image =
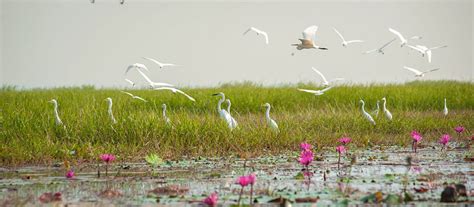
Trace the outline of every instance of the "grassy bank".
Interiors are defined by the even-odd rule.
[[[5,87],[0,91],[1,127],[0,142],[0,162],[4,164],[39,163],[63,159],[71,149],[75,150],[77,158],[89,160],[95,159],[99,153],[114,153],[127,160],[137,159],[150,152],[155,152],[166,158],[187,155],[214,156],[236,154],[244,156],[278,152],[289,149],[296,149],[297,144],[303,140],[307,140],[322,146],[336,146],[336,140],[342,136],[351,136],[358,146],[364,146],[369,139],[373,144],[396,145],[407,145],[411,142],[409,134],[411,130],[418,129],[424,136],[423,142],[436,141],[443,132],[454,135],[453,126],[464,125],[471,134],[474,127],[474,83],[437,81],[435,82],[414,82],[402,85],[339,86],[329,91],[325,95],[317,97],[310,94],[297,91],[295,86],[267,87],[254,86],[250,84],[224,85],[218,88],[183,89],[197,100],[195,104],[182,96],[173,94],[167,91],[128,90],[134,94],[147,99],[147,103],[134,99],[113,89],[71,88],[20,90]],[[395,119],[389,123],[381,113],[376,119],[378,125],[374,128],[362,117],[358,101],[362,98],[366,101],[366,111],[372,111],[375,107],[376,100],[387,96],[387,105]],[[239,128],[230,132],[219,118],[216,109],[218,98],[210,95],[217,92],[224,92],[232,101],[232,114],[239,124]],[[261,105],[266,102],[272,105],[271,117],[279,124],[281,133],[276,134],[267,128],[264,116],[264,109]],[[53,106],[47,101],[55,97],[59,103],[59,112],[66,129],[54,125]],[[107,114],[106,97],[110,97],[114,100],[113,110],[118,123],[112,126]],[[168,104],[168,114],[173,124],[172,128],[165,125],[161,113],[161,103]],[[447,98],[450,114],[446,117],[442,116],[443,98]],[[301,84],[297,87],[315,87]]]

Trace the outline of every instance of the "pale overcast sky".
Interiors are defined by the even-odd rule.
[[[440,71],[427,75],[426,80],[452,79],[467,81],[473,81],[473,27],[473,0],[384,0],[359,1],[351,0],[321,1],[261,0],[256,1],[190,0],[169,1],[159,0],[128,0],[121,6],[118,0],[98,0],[92,5],[89,0],[0,0],[1,23],[0,28],[0,83],[28,88],[33,87],[72,86],[90,84],[100,87],[126,86],[124,71],[129,64],[144,63],[150,70],[149,75],[153,80],[175,84],[179,86],[214,86],[220,83],[249,80],[267,85],[303,82],[318,80],[310,66],[316,67],[329,77],[344,77],[352,83],[391,82],[403,82],[413,80],[413,75],[401,68],[405,65],[424,70],[440,67]],[[395,36],[387,30],[390,26],[406,36],[423,35],[423,40],[410,40],[410,44],[433,46],[449,45],[445,48],[433,51],[433,60],[430,64],[416,52],[395,44],[387,48],[385,55],[373,54],[365,55],[361,52],[379,47]],[[305,50],[297,52],[290,44],[297,43],[303,29],[311,25],[319,25],[317,44],[328,47],[328,51]],[[141,59],[143,55],[163,61],[175,63],[183,66],[162,70],[148,61]],[[331,27],[335,27],[348,39],[364,39],[365,43],[351,45],[347,48],[343,48],[338,37]],[[243,32],[252,25],[269,33],[270,45],[265,45],[263,39],[252,32],[243,37]],[[143,83],[142,78],[133,70],[126,78]]]

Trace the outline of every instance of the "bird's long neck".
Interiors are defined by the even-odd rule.
[[[270,112],[271,106],[267,106],[266,112],[266,116],[267,120],[268,120],[272,119],[270,117]]]
[[[379,102],[377,100],[376,109],[377,110],[379,110],[380,106],[379,108]]]
[[[226,102],[228,103],[227,110],[230,115],[231,102]]]
[[[162,109],[163,113],[163,117],[166,119],[167,118],[166,113],[166,107],[163,107],[163,111]]]
[[[108,101],[108,113],[111,114],[112,114],[112,105],[113,105],[112,101]]]
[[[444,100],[444,107],[446,110],[447,107],[447,103],[445,98]]]
[[[57,103],[54,103],[54,113],[56,121],[56,123],[59,123],[57,124],[61,123],[61,122],[58,111],[58,107]]]
[[[383,110],[386,111],[386,100],[384,98],[383,103]]]
[[[363,113],[366,113],[365,108],[364,109],[365,103],[363,102],[361,102],[361,109]]]
[[[218,105],[217,106],[218,112],[221,112],[222,108],[221,109],[221,104],[225,101],[225,97],[226,96],[222,95],[220,100],[218,101]]]

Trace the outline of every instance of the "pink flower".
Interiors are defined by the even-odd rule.
[[[254,173],[252,173],[247,176],[248,182],[250,185],[254,185],[256,181],[256,174]]]
[[[311,144],[304,142],[300,144],[300,148],[302,151],[306,151],[311,150],[312,147]]]
[[[415,130],[414,129],[411,133],[412,138],[414,142],[418,142],[421,141],[422,137],[420,133]]]
[[[342,145],[336,147],[336,152],[338,152],[340,154],[344,154],[346,152],[346,148]]]
[[[66,178],[70,179],[74,177],[75,175],[73,170],[68,170],[66,174]]]
[[[462,133],[465,129],[463,126],[458,126],[453,129],[459,134]]]
[[[314,157],[313,152],[309,150],[305,150],[307,151],[302,151],[300,155],[300,158],[297,160],[301,163],[300,164],[307,166],[313,161]]]
[[[446,146],[451,138],[449,134],[444,134],[440,139],[439,143],[444,145]]]
[[[243,187],[244,187],[250,184],[249,176],[240,176],[237,181],[236,183],[242,186]]]
[[[203,203],[210,206],[214,206],[217,205],[218,198],[218,194],[215,192],[213,193],[212,193],[207,197],[203,200]]]
[[[102,154],[101,156],[100,154],[100,159],[108,164],[109,163],[115,160],[115,156],[111,154]]]
[[[349,137],[343,137],[339,139],[339,142],[344,145],[345,145],[351,142],[353,140]]]

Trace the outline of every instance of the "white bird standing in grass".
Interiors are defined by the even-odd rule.
[[[377,117],[378,117],[380,107],[379,104],[380,101],[378,99],[376,103],[376,108],[373,112],[374,116]]]
[[[401,47],[405,46],[408,42],[406,38],[399,32],[391,28],[389,28],[389,31],[396,35],[400,40]]]
[[[148,83],[149,84],[151,88],[162,87],[172,87],[173,85],[167,83],[155,82],[151,81],[148,76],[147,76],[139,69],[137,69],[137,70]]]
[[[131,69],[136,69],[140,71],[140,70],[144,70],[149,71],[147,67],[143,64],[139,63],[135,63],[133,64],[128,66],[125,72],[126,75]]]
[[[245,35],[250,31],[254,31],[257,35],[261,35],[264,36],[265,40],[265,42],[268,46],[269,43],[268,34],[265,32],[254,27],[250,27],[250,28],[246,30],[243,34],[244,35]]]
[[[361,40],[352,40],[346,41],[345,39],[339,31],[335,28],[333,28],[333,29],[338,35],[342,40],[342,45],[343,47],[347,47],[348,44],[353,43],[361,43],[365,41]]]
[[[381,47],[380,48],[371,50],[364,52],[364,54],[368,54],[370,53],[377,52],[381,54],[384,54],[384,49],[396,40],[396,38],[393,39],[385,44]]]
[[[167,117],[166,112],[167,108],[166,104],[162,104],[162,112],[163,118],[166,124],[169,125],[171,124],[171,122],[169,118]]]
[[[431,63],[432,57],[432,50],[437,49],[444,48],[448,46],[446,45],[442,46],[438,46],[429,48],[425,46],[421,45],[411,46],[413,45],[408,45],[410,48],[415,50],[419,52],[422,56],[423,58],[426,55],[428,59],[428,62]]]
[[[231,118],[232,127],[235,128],[238,126],[238,125],[236,121],[231,114],[231,103],[230,99],[226,99],[226,101],[225,101],[227,105],[227,111]]]
[[[112,107],[113,103],[111,98],[109,96],[108,98],[106,98],[107,103],[108,101],[108,113],[111,120],[113,124],[116,124],[117,123],[116,119],[115,119],[113,114]]]
[[[341,81],[345,79],[343,78],[335,78],[331,80],[328,81],[325,77],[320,71],[313,67],[312,66],[312,70],[316,72],[321,78],[323,82],[324,87],[325,86],[329,86],[330,84],[330,83],[338,81]]]
[[[448,115],[448,111],[446,97],[444,100],[444,106],[443,113],[446,117]]]
[[[225,100],[225,94],[221,92],[219,93],[213,94],[213,96],[221,96],[221,99],[218,101],[217,108],[219,114],[221,119],[223,119],[226,123],[228,125],[229,129],[233,130],[234,127],[232,123],[232,118],[231,116],[226,110],[222,109],[221,105]]]
[[[365,102],[361,99],[359,102],[361,103],[361,107],[362,113],[364,117],[365,118],[373,125],[375,126],[376,124],[375,120],[373,118],[370,114],[366,112],[364,106],[365,108]]]
[[[386,108],[386,98],[384,97],[382,98],[383,104],[383,111],[387,119],[392,120],[392,115],[390,111]]]
[[[140,100],[144,102],[148,102],[146,100],[138,96],[136,96],[128,92],[123,91],[119,91],[130,96],[134,99],[136,99]]]
[[[319,90],[314,90],[304,89],[300,89],[298,88],[297,90],[309,93],[311,93],[316,96],[319,96],[325,94],[323,93],[331,89],[332,87],[333,86],[329,87]]]
[[[124,79],[125,81],[132,85],[133,88],[136,84],[132,81],[128,79]]]
[[[316,35],[318,28],[318,27],[314,25],[307,28],[303,31],[303,39],[298,39],[302,42],[300,43],[296,43],[291,45],[294,46],[296,46],[296,49],[300,50],[305,49],[313,49],[328,50],[328,48],[322,47],[315,45]]]
[[[56,125],[63,125],[63,123],[60,118],[59,116],[58,109],[58,103],[56,99],[53,99],[48,102],[53,103],[54,107],[54,111],[55,121]]]
[[[279,129],[277,123],[270,117],[270,113],[271,105],[268,103],[266,103],[262,106],[266,107],[266,111],[265,114],[267,122],[267,123],[272,130],[278,133],[279,133]]]
[[[439,70],[440,68],[433,69],[422,72],[416,69],[410,67],[404,66],[403,68],[414,73],[415,75],[415,77],[420,77],[418,78],[424,77],[425,74],[428,73]]]
[[[178,65],[170,63],[162,63],[152,58],[144,57],[143,58],[152,62],[158,65],[160,68],[161,69],[168,66],[178,66]]]
[[[195,102],[195,99],[189,95],[182,91],[178,89],[170,87],[157,87],[159,88],[154,88],[154,90],[168,90],[174,93],[179,93],[183,95],[189,99],[190,100],[194,102]]]

